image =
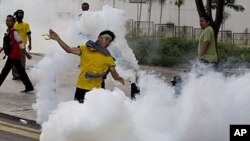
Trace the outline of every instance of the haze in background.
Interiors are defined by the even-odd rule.
[[[117,33],[117,38],[110,49],[112,53],[117,59],[118,72],[129,81],[135,75],[134,70],[138,71],[139,79],[138,85],[139,85],[141,92],[134,102],[121,89],[117,88],[111,90],[95,89],[86,95],[86,99],[84,104],[80,104],[76,101],[72,101],[75,89],[75,78],[79,70],[77,66],[79,62],[76,57],[65,53],[54,41],[50,41],[51,45],[50,49],[46,56],[38,65],[34,73],[38,73],[39,78],[39,82],[37,86],[37,102],[34,106],[37,110],[38,117],[37,121],[42,124],[42,128],[41,141],[52,141],[56,140],[65,141],[80,141],[84,140],[103,141],[150,141],[154,140],[161,141],[191,141],[198,140],[207,141],[216,140],[225,141],[229,140],[229,124],[248,124],[250,121],[250,116],[248,113],[250,107],[248,102],[250,89],[248,86],[250,81],[250,75],[249,71],[228,78],[224,74],[215,72],[206,68],[202,70],[193,70],[189,73],[185,75],[185,79],[181,95],[178,98],[174,93],[173,88],[159,75],[152,72],[139,71],[137,63],[132,52],[127,46],[125,38],[125,31],[124,27],[126,19],[125,13],[120,10],[105,6],[102,10],[93,12],[87,12],[81,17],[70,25],[67,32],[60,32],[61,37],[75,45],[78,39],[96,38],[98,32],[108,27]],[[76,34],[81,32],[87,34]],[[119,84],[114,82],[115,85]],[[88,21],[82,19],[88,19]]]
[[[249,71],[228,77],[221,73],[210,71],[201,72],[193,71],[185,75],[185,79],[181,95],[177,98],[174,94],[173,88],[159,75],[151,72],[138,71],[138,67],[136,59],[133,53],[129,48],[125,39],[125,30],[126,12],[106,6],[98,11],[91,11],[84,13],[82,17],[75,17],[75,20],[69,21],[58,17],[58,11],[63,11],[70,6],[67,0],[54,1],[48,0],[26,0],[28,4],[25,6],[24,0],[6,0],[1,3],[1,9],[7,11],[0,13],[2,17],[6,17],[8,13],[13,13],[19,7],[25,11],[25,16],[24,20],[30,21],[31,17],[35,19],[29,24],[34,25],[39,25],[40,28],[34,29],[33,35],[37,35],[41,39],[34,39],[34,43],[39,43],[44,50],[45,56],[35,67],[32,71],[32,79],[36,81],[37,101],[33,106],[37,111],[37,122],[42,125],[41,141],[80,141],[84,140],[99,141],[193,141],[199,140],[206,141],[216,140],[223,141],[229,141],[229,124],[250,124],[250,118],[249,91],[250,75]],[[63,39],[72,46],[76,46],[81,43],[85,43],[89,39],[95,40],[99,32],[107,28],[114,31],[118,37],[109,49],[116,58],[117,62],[118,72],[128,80],[134,80],[135,72],[136,69],[138,72],[139,80],[138,84],[142,93],[133,101],[122,91],[118,88],[111,90],[96,89],[88,93],[84,104],[80,104],[76,101],[72,101],[74,94],[76,77],[79,72],[78,64],[80,59],[76,56],[67,54],[53,41],[44,40],[41,34],[48,32],[49,27],[58,32]],[[6,29],[4,21],[0,30]],[[30,17],[26,14],[28,12],[34,16]],[[118,81],[113,84],[119,86]]]

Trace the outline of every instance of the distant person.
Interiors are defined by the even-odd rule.
[[[208,16],[201,16],[200,19],[200,25],[203,30],[201,34],[199,39],[198,50],[198,60],[202,63],[206,64],[210,64],[214,67],[216,67],[218,62],[218,57],[216,49],[215,37],[213,28],[211,26],[211,18]]]
[[[50,29],[49,31],[49,35],[51,39],[56,40],[61,47],[68,53],[74,54],[79,56],[80,58],[80,72],[76,85],[76,89],[74,99],[79,101],[81,103],[85,102],[84,101],[85,95],[86,93],[94,88],[101,88],[104,76],[105,76],[108,70],[111,72],[112,77],[116,80],[117,80],[123,84],[125,84],[124,79],[120,77],[115,68],[115,63],[113,58],[110,53],[107,49],[115,38],[115,37],[114,33],[108,30],[103,31],[99,34],[98,38],[95,42],[90,40],[84,45],[80,45],[77,47],[69,47],[64,41],[60,39],[59,35],[57,33]]]
[[[85,2],[83,4],[82,2],[81,8],[82,6],[82,11],[88,11],[89,9],[89,4]]]
[[[90,10],[89,9],[89,4],[85,2],[83,4],[82,2],[81,8],[83,12],[86,11]],[[81,17],[82,16],[82,12],[81,15],[80,13],[78,17]]]
[[[24,45],[22,42],[21,38],[18,33],[14,28],[15,20],[14,16],[10,15],[8,15],[6,19],[6,24],[8,28],[7,29],[7,33],[5,37],[4,36],[3,47],[0,51],[0,53],[2,52],[3,48],[5,48],[7,44],[10,45],[11,45],[11,50],[9,54],[6,62],[4,66],[0,75],[0,87],[4,81],[9,73],[12,67],[15,66],[21,80],[25,86],[25,89],[22,91],[20,92],[26,92],[33,91],[34,89],[32,84],[25,70],[21,64],[20,57],[20,51],[21,51],[25,54],[28,59],[31,59],[32,57],[26,50]],[[8,41],[9,43],[6,42]]]
[[[16,22],[14,26],[14,27],[18,32],[21,37],[23,43],[26,49],[27,42],[29,42],[28,47],[27,45],[29,52],[32,48],[31,37],[31,32],[30,27],[28,23],[23,21],[24,13],[24,11],[20,9],[18,10],[14,13],[14,15],[17,21]],[[19,80],[20,78],[19,73],[18,75],[17,71],[15,67],[13,67],[12,72],[13,78],[11,79],[15,80]],[[26,60],[25,55],[23,51],[21,51],[21,63],[24,69],[26,68]]]
[[[86,20],[83,14],[85,14],[82,12],[85,12],[89,10],[89,4],[87,2],[83,2],[85,3],[82,3],[81,7],[82,11],[81,14],[78,15],[77,21],[80,21],[80,18],[82,20]],[[87,39],[91,38],[91,34],[86,33],[82,31],[79,31],[78,34],[80,36],[82,36],[82,38],[89,38]]]

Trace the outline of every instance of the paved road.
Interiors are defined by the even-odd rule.
[[[24,86],[21,81],[16,81],[12,80],[12,79],[11,71],[0,88],[0,113],[3,113],[22,118],[31,120],[35,120],[36,116],[35,112],[32,108],[32,105],[35,101],[36,97],[34,93],[29,94],[21,93],[19,91],[24,90]],[[34,54],[32,60],[28,60],[27,63],[27,72],[29,75],[29,68],[39,61],[41,58],[41,56],[35,55]],[[2,69],[6,61],[7,60],[2,60],[2,58],[3,54],[1,52],[0,56],[1,60],[0,61],[0,69]],[[35,83],[34,80],[33,83]]]
[[[36,128],[32,128],[28,126],[25,125],[27,124],[18,123],[11,121],[5,120],[1,120],[0,123],[0,141],[38,141],[40,136],[40,129]]]
[[[39,141],[36,139],[34,139],[26,137],[11,133],[2,131],[0,129],[0,141]]]

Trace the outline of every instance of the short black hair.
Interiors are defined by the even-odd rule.
[[[211,23],[212,20],[210,16],[206,15],[201,15],[200,18],[202,17],[207,21]]]
[[[14,23],[15,21],[15,19],[13,15],[7,15],[7,19],[9,17],[10,19],[11,17]]]
[[[115,34],[111,31],[109,30],[105,30],[101,32],[98,37],[103,36],[101,35],[107,34],[111,36],[113,42],[115,38]]]
[[[88,11],[89,7],[89,4],[85,2],[83,4],[82,2],[82,10],[84,11]],[[86,7],[83,8],[84,5]]]
[[[84,5],[88,5],[88,6],[90,5],[86,2],[85,2],[81,4]]]
[[[20,13],[24,15],[24,11],[22,9],[18,9],[14,14],[14,16],[17,16],[19,12]]]

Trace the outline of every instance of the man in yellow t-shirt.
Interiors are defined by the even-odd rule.
[[[21,37],[23,43],[26,48],[27,41],[28,43],[29,41],[28,48],[29,52],[32,48],[31,43],[31,32],[29,24],[23,21],[24,13],[24,11],[20,9],[18,10],[14,13],[14,15],[17,21],[14,25],[14,27],[18,32]],[[13,80],[17,80],[20,79],[19,74],[18,74],[16,69],[14,66],[12,70]],[[26,67],[26,59],[23,51],[21,51],[21,63],[24,68]]]
[[[216,49],[215,37],[213,28],[210,26],[211,20],[208,16],[201,16],[200,19],[200,25],[203,30],[201,34],[199,39],[198,50],[198,58],[202,63],[214,65],[212,66],[216,67],[218,61],[218,57]]]
[[[103,81],[103,77],[105,76],[108,71],[110,71],[112,76],[115,80],[117,80],[123,84],[125,84],[124,79],[120,77],[115,68],[115,63],[113,58],[107,49],[115,38],[115,36],[113,32],[108,30],[103,31],[100,33],[96,42],[89,40],[85,45],[81,45],[77,47],[70,47],[62,40],[60,38],[57,33],[50,29],[49,31],[50,37],[51,39],[56,40],[61,47],[68,53],[74,54],[80,56],[80,73],[78,77],[78,79],[76,83],[75,100],[77,100],[81,103],[85,102],[84,101],[84,98],[86,93],[94,88],[101,88],[101,85]]]

